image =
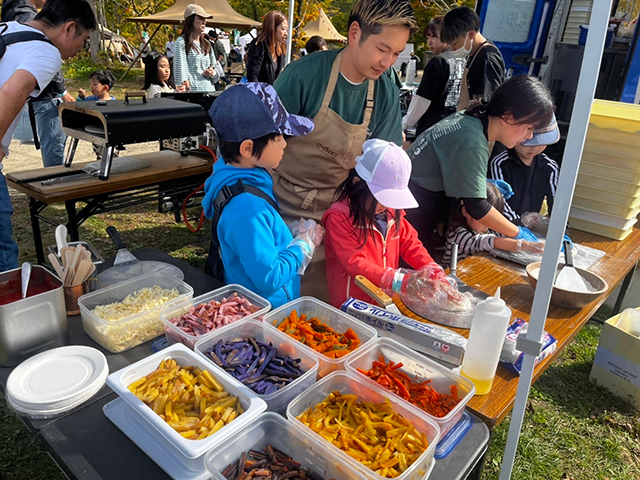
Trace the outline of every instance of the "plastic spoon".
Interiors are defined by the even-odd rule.
[[[58,250],[58,256],[61,256],[61,249],[67,247],[68,247],[67,238],[67,227],[64,225],[59,225],[56,227],[55,234],[56,243]]]
[[[28,288],[32,267],[31,263],[27,262],[23,262],[21,270],[21,276],[22,286],[21,284],[22,292],[22,299],[26,298],[27,294]]]

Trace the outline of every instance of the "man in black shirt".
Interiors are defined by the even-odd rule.
[[[36,128],[34,134],[38,139],[44,167],[63,165],[66,136],[63,132],[60,123],[58,113],[58,105],[62,102],[75,102],[75,98],[66,91],[64,79],[59,72],[38,97],[31,102],[31,106],[35,119]],[[44,5],[46,0],[4,0],[0,18],[2,22],[16,21],[22,23],[26,23],[34,19],[38,12]]]
[[[527,212],[540,212],[543,202],[546,198],[548,209],[551,213],[558,182],[560,168],[558,164],[543,153],[547,145],[556,143],[560,137],[555,116],[550,125],[546,128],[535,133],[531,139],[516,146],[512,149],[506,150],[495,156],[489,161],[488,179],[506,181],[512,188],[514,193],[505,203],[504,216],[514,223],[519,224],[520,217]]]
[[[466,82],[468,97],[462,92],[459,109],[466,109],[467,100],[472,100],[476,98],[482,98],[488,101],[493,93],[505,80],[505,65],[504,60],[498,48],[492,43],[482,36],[480,32],[480,19],[475,11],[467,7],[460,7],[450,11],[445,15],[440,36],[443,43],[449,43],[452,53],[467,57],[466,71],[463,80],[463,88]]]

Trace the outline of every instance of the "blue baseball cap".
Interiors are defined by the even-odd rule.
[[[214,126],[221,140],[232,142],[241,142],[248,139],[256,139],[272,133],[278,133],[289,136],[301,136],[310,133],[315,126],[311,119],[297,115],[289,114],[281,102],[276,91],[272,85],[265,83],[251,82],[227,88],[214,102],[209,111]]]
[[[534,131],[532,138],[520,144],[523,146],[530,147],[556,144],[560,138],[560,133],[555,115],[554,114],[552,120],[549,125],[539,130]]]

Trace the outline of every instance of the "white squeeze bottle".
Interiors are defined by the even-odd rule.
[[[475,311],[464,357],[461,367],[461,374],[473,382],[476,388],[476,395],[485,395],[490,391],[495,375],[500,355],[511,316],[511,311],[500,297],[500,288],[498,288],[494,296],[478,303]]]

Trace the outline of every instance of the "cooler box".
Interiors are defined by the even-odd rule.
[[[621,315],[616,315],[604,323],[599,343],[590,376],[592,382],[608,389],[614,394],[631,402],[640,408],[640,337],[635,335],[621,328],[617,325]]]

